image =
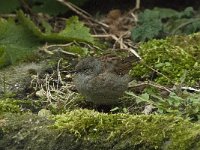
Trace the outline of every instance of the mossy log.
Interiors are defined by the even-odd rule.
[[[55,115],[43,117],[30,113],[20,114],[2,114],[0,118],[0,149],[5,149],[36,150],[40,149],[49,150],[78,150],[87,149],[103,150],[110,150],[151,149],[176,149],[180,150],[200,149],[200,125],[188,121],[178,117],[162,115],[140,115],[118,114],[109,114],[96,112],[91,110],[80,109],[78,110],[70,111],[61,115]]]

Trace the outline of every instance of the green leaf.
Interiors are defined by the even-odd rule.
[[[19,19],[21,24],[16,24],[15,21],[11,19],[7,20],[3,19],[0,19],[0,68],[7,65],[17,63],[15,62],[21,61],[30,60],[35,58],[33,54],[38,47],[42,44],[41,41],[44,42],[50,42],[63,43],[76,41],[78,42],[82,42],[93,43],[93,39],[90,34],[88,28],[84,27],[83,23],[79,22],[77,17],[73,17],[66,21],[67,24],[65,29],[59,33],[50,33],[50,27],[48,27],[47,32],[48,33],[45,33],[41,32],[39,28],[29,19],[31,18],[26,17],[22,11],[17,12],[18,19]],[[78,49],[74,47],[77,53],[86,55],[88,50],[84,49]]]
[[[66,48],[63,48],[65,51],[80,55],[81,56],[87,56],[89,52],[90,51],[86,48],[80,46],[74,45],[70,46]]]
[[[34,0],[32,1],[36,4],[34,6],[33,4],[32,10],[37,13],[39,12],[42,13],[46,13],[50,15],[57,16],[55,15],[61,14],[67,11],[67,7],[58,2],[59,1],[53,0]]]
[[[155,38],[159,36],[163,29],[163,26],[161,21],[159,20],[153,20],[149,22],[145,22],[143,25],[136,27],[138,28],[134,28],[131,32],[131,38],[135,41],[145,41],[150,39]]]
[[[9,19],[11,20],[0,19],[0,59],[1,65],[0,63],[0,68],[6,65],[15,63],[18,61],[23,61],[32,57],[32,55],[35,49],[40,45],[38,39],[28,30],[22,26],[15,23],[14,20]]]
[[[93,38],[91,36],[89,32],[89,28],[85,27],[84,26],[82,22],[79,22],[78,18],[79,17],[75,16],[70,18],[66,21],[66,26],[64,30],[59,33],[58,35],[63,37],[75,39],[82,39],[83,41],[87,41],[92,43],[93,42]]]
[[[147,102],[150,104],[152,104],[152,102],[149,98],[149,94],[147,93],[141,94],[143,95],[138,96],[132,92],[125,92],[127,95],[132,96],[136,98],[136,103]]]
[[[15,12],[18,7],[19,9],[20,4],[18,0],[1,0],[0,5],[0,13],[3,14]]]
[[[183,11],[178,12],[178,11],[172,9],[166,8],[155,8],[151,10],[147,9],[143,12],[138,15],[138,26],[132,29],[131,33],[131,37],[134,41],[138,42],[139,41],[144,41],[155,38],[162,38],[168,35],[181,34],[189,34],[200,31],[199,25],[200,23],[198,16],[196,15],[195,17],[195,12],[192,7],[188,7]]]
[[[164,63],[157,63],[159,64],[155,64],[155,68],[160,68],[164,66],[166,64]]]
[[[65,13],[69,10],[66,6],[59,2],[55,0],[32,0],[32,4],[33,6],[32,8],[34,12],[46,13],[50,15],[56,16],[56,15]],[[79,6],[83,4],[87,1],[89,0],[68,0],[71,2],[75,4],[75,5],[79,5]]]
[[[113,112],[119,110],[119,107],[114,107],[114,108],[109,111]]]
[[[147,101],[149,100],[149,94],[147,93],[143,93],[145,94],[140,95],[141,98]]]
[[[17,14],[20,21],[25,27],[26,28],[27,28],[36,36],[42,41],[46,42],[63,43],[76,41],[78,42],[82,42],[93,43],[94,41],[94,40],[89,32],[89,28],[85,27],[82,22],[81,23],[78,19],[78,17],[73,17],[69,18],[66,22],[66,26],[64,30],[63,30],[59,33],[50,33],[49,29],[48,28],[48,33],[44,33],[40,31],[40,30],[33,22],[30,18],[26,17],[24,13],[21,11],[20,10]]]

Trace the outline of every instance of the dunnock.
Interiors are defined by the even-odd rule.
[[[100,58],[90,57],[86,58],[80,61],[77,65],[75,69],[77,73],[76,74],[74,78],[74,82],[77,89],[82,95],[86,97],[87,101],[93,102],[94,104],[101,105],[109,105],[117,103],[120,96],[122,96],[125,90],[127,90],[129,81],[130,79],[128,74],[127,74],[130,68],[131,64],[130,57],[129,57],[125,59],[119,59],[118,57],[112,56],[105,56]]]

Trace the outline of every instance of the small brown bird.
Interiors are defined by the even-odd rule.
[[[110,105],[115,104],[117,103],[119,98],[123,95],[124,91],[127,90],[130,79],[129,75],[127,74],[131,67],[131,65],[133,61],[131,61],[131,57],[128,57],[124,59],[120,59],[120,58],[113,55],[109,55],[98,58],[92,57],[90,57],[86,58],[80,61],[77,65],[75,69],[77,73],[76,74],[74,78],[74,82],[77,89],[81,94],[85,96],[88,101],[92,102],[97,105]]]

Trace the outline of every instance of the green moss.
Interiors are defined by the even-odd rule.
[[[49,144],[48,143],[48,139],[51,139],[53,136],[51,131],[48,135],[47,128],[47,126],[52,122],[46,119],[48,118],[42,118],[35,115],[28,113],[26,113],[21,115],[19,114],[4,114],[4,115],[0,117],[1,119],[2,124],[0,124],[1,129],[2,133],[0,139],[0,148],[15,149],[36,149],[39,147],[38,146],[42,148],[44,146],[42,145],[36,145],[40,143],[41,143],[45,145],[45,147],[49,147],[45,144]],[[35,146],[31,145],[32,141],[36,140],[36,138],[39,138],[38,142]],[[46,143],[44,141],[40,135],[41,134],[42,136],[45,131],[45,133]]]
[[[187,149],[194,143],[190,141],[194,141],[198,137],[200,126],[191,123],[180,118],[175,117],[171,116],[161,116],[157,115],[147,116],[145,115],[135,116],[124,114],[109,114],[99,113],[94,111],[84,110],[75,110],[62,115],[55,116],[55,123],[53,126],[58,129],[67,129],[71,133],[85,139],[89,139],[93,141],[100,141],[104,143],[111,141],[117,141],[119,142],[116,147],[125,147],[130,144],[132,148],[148,148],[153,149],[160,148],[165,145],[166,142],[170,142],[167,148],[176,149]],[[127,141],[124,143],[121,141]]]
[[[0,113],[10,112],[11,113],[19,113],[20,111],[20,107],[18,105],[14,104],[15,103],[8,100],[0,100]]]
[[[89,110],[83,110],[78,110],[70,111],[65,114],[47,117],[40,117],[36,115],[26,113],[22,115],[16,114],[8,114],[0,117],[1,122],[0,127],[2,133],[0,138],[0,142],[6,149],[35,149],[33,150],[42,149],[71,149],[73,150],[78,149],[117,150],[140,149],[177,149],[182,150],[199,148],[199,143],[200,125],[192,123],[181,118],[171,116],[159,115],[141,115],[137,116],[125,114],[109,114],[101,113]]]
[[[199,70],[200,66],[200,54],[199,52],[200,48],[199,44],[200,38],[200,33],[187,36],[179,36],[169,37],[163,40],[152,40],[146,43],[141,44],[139,48],[139,53],[143,60],[140,64],[137,64],[134,68],[131,73],[134,77],[146,79],[152,79],[157,82],[162,84],[177,83],[183,83],[193,85],[199,80],[200,72]],[[153,70],[149,68],[150,67],[157,71],[161,73],[155,75]]]
[[[42,104],[41,102],[37,101],[26,100],[22,100],[6,99],[0,99],[0,114],[5,113],[18,113],[25,112],[29,111],[34,112],[40,109]]]
[[[6,47],[0,47],[0,68],[8,65],[11,63],[10,60],[9,55],[6,53],[5,48]]]

